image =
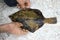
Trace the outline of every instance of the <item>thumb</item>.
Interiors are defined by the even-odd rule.
[[[15,22],[16,27],[20,27],[24,25],[23,24],[18,22]]]

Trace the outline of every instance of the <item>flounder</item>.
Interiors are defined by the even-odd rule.
[[[41,27],[46,23],[53,24],[57,23],[57,21],[56,17],[50,18],[45,18],[40,10],[36,9],[29,9],[31,8],[27,9],[23,10],[23,9],[9,16],[12,21],[15,22],[19,22],[23,24],[23,27],[21,28],[29,30],[30,32],[34,32]]]

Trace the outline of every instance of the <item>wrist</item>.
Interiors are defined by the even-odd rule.
[[[8,25],[0,25],[0,32],[7,32],[8,28]]]

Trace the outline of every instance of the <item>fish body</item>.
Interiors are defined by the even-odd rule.
[[[40,10],[36,9],[28,9],[24,10],[21,10],[9,16],[11,20],[15,22],[19,22],[23,24],[23,27],[21,28],[29,30],[30,32],[34,32],[38,29],[44,25],[44,23],[55,24],[57,21],[56,17],[50,18],[45,18]]]

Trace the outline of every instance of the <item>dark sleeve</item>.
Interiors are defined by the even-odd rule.
[[[15,0],[4,0],[4,1],[8,6],[12,7],[17,5],[17,1]]]

